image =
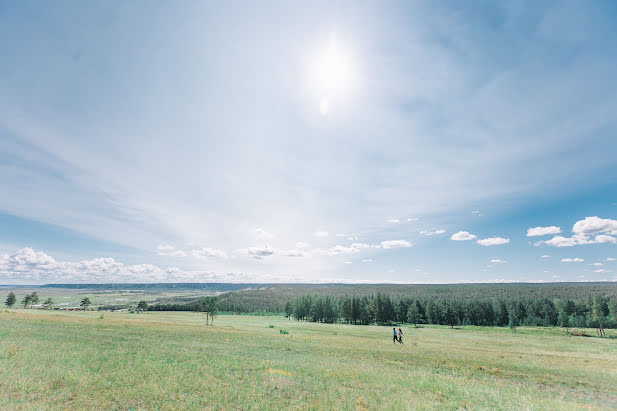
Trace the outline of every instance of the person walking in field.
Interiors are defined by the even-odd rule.
[[[403,339],[403,334],[401,328],[399,328],[398,331],[398,342],[401,344],[403,344],[402,337]]]
[[[398,341],[397,336],[397,332],[395,326],[393,329],[393,342],[394,344]]]

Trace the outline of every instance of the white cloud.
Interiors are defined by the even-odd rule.
[[[558,275],[554,275],[551,277],[556,279],[561,277]]]
[[[376,247],[368,244],[362,243],[353,243],[348,246],[338,245],[325,249],[316,249],[311,252],[317,255],[334,256],[344,254],[352,254],[359,253],[361,249],[374,248]]]
[[[381,241],[381,247],[385,249],[401,248],[405,248],[412,247],[411,243],[405,240],[389,240],[385,241]]]
[[[396,218],[391,218],[393,219],[389,219],[388,222],[391,223],[397,224],[400,223],[400,220]]]
[[[256,235],[258,239],[264,240],[268,240],[274,238],[274,235],[265,230],[261,228],[257,228],[256,231]]]
[[[42,252],[35,251],[31,248],[24,248],[11,255],[5,254],[0,256],[0,281],[7,283],[17,283],[36,284],[52,282],[59,283],[92,282],[100,282],[102,278],[107,282],[124,282],[145,281],[154,282],[167,281],[171,273],[172,276],[176,269],[164,269],[148,264],[126,266],[116,261],[112,258],[98,258],[76,262],[61,262]]]
[[[343,233],[338,233],[334,235],[337,237],[344,237],[347,235]]]
[[[158,255],[164,256],[181,257],[185,257],[186,255],[185,251],[179,250],[175,250],[175,247],[174,247],[170,245],[159,245],[158,247],[157,245]]]
[[[228,257],[227,253],[219,249],[216,249],[204,247],[199,249],[195,249],[191,251],[192,256],[199,259],[205,259],[212,258],[227,259]]]
[[[315,237],[328,237],[329,234],[328,231],[316,231],[314,234]]]
[[[473,212],[472,210],[472,214],[477,216],[480,217],[484,216],[484,214],[483,214],[478,210],[474,210]]]
[[[617,235],[617,220],[607,219],[603,219],[596,216],[592,217],[587,217],[583,220],[576,221],[572,229],[573,237],[556,236],[549,240],[544,241],[540,241],[534,244],[536,246],[546,245],[558,247],[569,247],[578,245],[599,244],[608,243],[617,244],[617,238],[611,235]],[[592,239],[591,235],[595,235]]]
[[[367,259],[363,259],[362,262],[365,263],[372,262],[373,260],[369,258]]]
[[[507,262],[507,261],[499,259],[493,259],[489,262],[493,263],[497,263],[506,264]]]
[[[247,250],[248,254],[252,256],[253,258],[258,259],[262,259],[266,257],[270,256],[274,254],[276,250],[272,247],[270,245],[267,245],[263,246],[249,247]]]
[[[300,249],[291,249],[289,250],[285,250],[277,251],[277,254],[288,257],[310,257],[310,253]]]
[[[573,227],[572,232],[576,234],[582,234],[587,235],[599,233],[609,233],[607,234],[617,235],[617,220],[607,219],[603,219],[596,216],[591,217],[587,217],[583,220],[577,221]]]
[[[617,243],[617,238],[605,235],[596,235],[593,239],[588,236],[581,234],[576,234],[571,237],[556,236],[549,240],[544,241],[540,241],[534,244],[536,246],[547,245],[557,247],[569,247],[579,245],[595,244],[608,243]]]
[[[307,248],[311,245],[305,242],[297,242],[295,246],[297,247],[295,248],[302,249]]]
[[[427,230],[424,230],[420,231],[420,234],[423,235],[428,236],[444,234],[447,231],[444,229],[438,229],[436,230],[431,231]]]
[[[590,264],[590,265],[595,266],[603,266],[603,264],[599,262],[594,263]]]
[[[476,241],[477,244],[484,246],[490,246],[507,244],[510,242],[510,238],[492,237],[491,238],[481,239]]]
[[[598,269],[593,271],[596,273],[603,273],[608,272],[608,270],[602,269]]]
[[[466,231],[459,231],[451,236],[450,239],[456,241],[468,241],[477,238],[476,236]]]
[[[568,262],[583,262],[584,260],[585,259],[577,258],[564,258],[560,261],[565,263]]]
[[[415,222],[419,220],[419,218],[415,217],[411,218],[407,218],[407,222]]]
[[[549,258],[552,256],[548,255],[544,254],[546,255],[542,255],[541,258]]]
[[[126,265],[109,257],[74,262],[58,261],[43,252],[35,251],[31,248],[23,248],[12,254],[0,254],[0,283],[5,284],[86,283],[99,283],[103,281],[109,283],[144,283],[167,282],[235,282],[239,283],[288,281],[292,278],[274,277],[270,275],[258,275],[235,272],[219,274],[203,271],[189,271],[174,267],[163,268],[149,264]]]
[[[596,235],[594,241],[594,243],[599,244],[603,243],[607,243],[616,244],[617,242],[617,238],[611,236],[605,235]]]
[[[539,236],[550,235],[558,234],[562,232],[561,228],[556,226],[549,226],[547,227],[539,227],[529,228],[527,231],[527,237]]]
[[[345,260],[344,264],[348,265],[353,263],[350,261],[346,261]]]
[[[605,261],[616,261],[617,259],[611,257],[607,257]]]

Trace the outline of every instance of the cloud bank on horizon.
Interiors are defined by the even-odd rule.
[[[238,7],[203,3],[155,4],[58,3],[30,5],[27,1],[4,4],[0,19],[0,213],[0,283],[198,281],[271,281],[427,282],[616,280],[614,262],[617,252],[617,144],[617,80],[617,6],[599,2],[514,2],[440,5],[421,1],[395,4],[385,9],[381,3],[323,2]]]

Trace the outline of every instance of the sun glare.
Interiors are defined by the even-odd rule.
[[[353,73],[352,66],[348,55],[336,42],[334,38],[331,38],[329,46],[326,50],[315,54],[311,69],[311,81],[314,92],[318,95],[320,113],[325,116],[329,113],[331,106],[333,100],[339,101],[349,94],[352,87]]]

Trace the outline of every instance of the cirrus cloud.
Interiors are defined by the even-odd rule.
[[[581,258],[564,258],[560,261],[563,263],[576,262],[582,262],[585,260]]]
[[[447,231],[444,229],[438,229],[436,230],[424,230],[420,231],[420,233],[421,235],[430,236],[443,234]]]

